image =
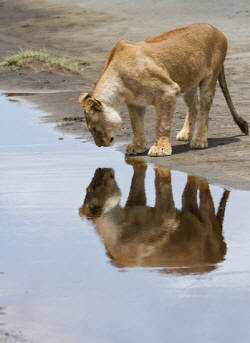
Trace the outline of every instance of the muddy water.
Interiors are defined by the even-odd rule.
[[[1,220],[0,249],[0,306],[1,340],[45,342],[115,342],[250,342],[249,318],[250,312],[250,240],[249,213],[250,193],[234,190],[230,192],[179,172],[145,165],[141,160],[124,160],[124,155],[114,148],[100,149],[82,140],[67,136],[61,137],[49,125],[39,123],[39,113],[25,103],[11,102],[5,97],[0,96],[0,216]]]

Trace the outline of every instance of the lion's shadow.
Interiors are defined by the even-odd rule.
[[[172,147],[172,155],[176,155],[193,151],[198,150],[208,150],[221,146],[236,143],[240,141],[239,137],[244,135],[238,135],[236,136],[225,137],[215,138],[208,138],[208,147],[204,149],[191,149],[189,143],[190,142],[184,142],[177,144],[173,144]],[[145,152],[141,153],[137,153],[136,156],[143,156],[147,157],[147,155],[149,150],[148,148]],[[169,156],[165,156],[165,158],[169,159]]]
[[[208,150],[216,147],[235,143],[239,142],[240,140],[241,139],[237,138],[239,136],[233,136],[229,137],[212,138],[208,138],[208,147],[205,149],[209,149]],[[185,143],[183,144],[173,145],[172,148],[172,153],[175,154],[179,154],[191,151],[192,150],[189,145],[189,143]],[[205,150],[203,149],[196,149],[199,150]]]

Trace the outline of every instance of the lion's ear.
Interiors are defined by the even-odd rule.
[[[95,112],[101,112],[102,110],[102,105],[100,101],[92,97],[87,93],[83,93],[85,94],[81,94],[78,100],[81,105],[86,111],[90,111],[91,110]]]
[[[83,106],[86,99],[90,98],[90,97],[89,93],[84,93],[80,95],[78,99],[78,102]]]
[[[86,105],[93,110],[99,112],[101,112],[103,108],[101,102],[98,100],[92,97],[88,98],[86,101]]]
[[[80,217],[82,217],[86,216],[85,209],[83,206],[79,208],[78,213]]]

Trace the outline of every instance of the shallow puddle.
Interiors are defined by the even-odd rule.
[[[0,96],[0,215],[1,219],[0,260],[0,318],[1,330],[0,341],[12,337],[13,341],[106,343],[129,342],[250,342],[249,318],[250,312],[250,242],[249,213],[250,193],[242,191],[227,191],[217,186],[207,184],[205,180],[191,177],[179,172],[145,165],[141,159],[125,159],[123,154],[113,148],[99,148],[69,136],[61,137],[47,124],[39,124],[39,113],[25,103],[11,102],[5,97]]]

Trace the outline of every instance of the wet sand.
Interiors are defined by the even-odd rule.
[[[80,92],[91,91],[102,69],[106,54],[119,39],[141,40],[168,30],[194,22],[209,22],[223,31],[229,40],[229,50],[225,66],[227,80],[234,104],[241,115],[250,122],[249,104],[249,90],[250,68],[249,60],[250,48],[250,37],[249,26],[250,6],[248,1],[228,1],[204,3],[200,1],[159,1],[155,4],[150,0],[132,5],[121,1],[103,2],[99,0],[87,2],[79,1],[72,2],[66,1],[57,1],[11,0],[0,2],[0,36],[1,42],[0,57],[16,52],[17,47],[38,49],[43,48],[60,55],[66,55],[86,63],[86,75],[82,77],[67,75],[55,75],[44,72],[28,74],[5,72],[0,74],[0,89],[21,92],[44,92],[27,98],[48,115],[45,120],[57,123],[57,128],[63,133],[68,133],[90,139],[82,118],[82,113],[77,101]],[[238,127],[234,124],[222,94],[218,88],[210,115],[209,148],[205,150],[190,150],[187,144],[180,143],[175,140],[176,133],[182,126],[185,114],[185,108],[181,98],[178,102],[172,133],[173,137],[173,156],[165,158],[144,158],[151,163],[189,172],[201,176],[207,177],[210,181],[236,188],[250,189],[250,138],[240,134]],[[131,138],[131,130],[126,108],[122,112],[123,124],[116,137],[116,142],[128,142]],[[147,111],[146,130],[150,144],[153,140],[154,115],[151,108]],[[63,92],[53,94],[54,90]]]

